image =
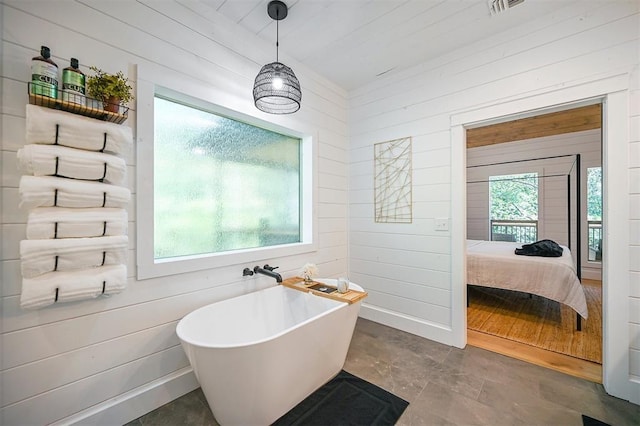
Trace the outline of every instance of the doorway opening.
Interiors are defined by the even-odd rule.
[[[530,243],[542,239],[557,241],[571,253],[589,314],[581,331],[576,330],[576,312],[562,299],[553,300],[542,296],[533,279],[523,287],[480,285],[467,286],[467,343],[602,384],[602,246],[602,103],[589,105],[467,129],[466,161],[474,170],[467,169],[467,198],[466,233],[468,241],[499,241],[497,245]],[[567,186],[566,179],[574,179],[574,194]],[[475,168],[484,163],[489,166],[480,171]],[[571,163],[576,153],[582,161]]]

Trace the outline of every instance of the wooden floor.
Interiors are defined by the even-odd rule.
[[[602,383],[602,366],[597,363],[584,360],[552,351],[539,348],[525,343],[521,343],[501,337],[468,329],[467,337],[469,345],[478,347],[538,365],[598,383]],[[589,281],[589,285],[600,284],[596,281],[590,280],[584,280]],[[511,320],[507,318],[504,320]]]
[[[597,383],[602,383],[602,366],[598,363],[582,360],[569,356],[501,338],[478,332],[471,330],[467,330],[467,343],[472,346],[484,349],[507,356],[518,359],[537,365]]]

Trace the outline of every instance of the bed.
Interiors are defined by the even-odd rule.
[[[585,319],[589,316],[584,290],[577,275],[570,251],[566,246],[562,246],[563,252],[561,257],[522,256],[514,253],[516,248],[522,247],[522,243],[513,242],[493,241],[467,240],[467,284],[473,285],[519,291],[544,297],[564,304],[576,311],[578,315]],[[578,316],[578,330],[580,330],[580,320]]]

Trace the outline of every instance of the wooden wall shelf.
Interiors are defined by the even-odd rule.
[[[53,98],[39,94],[33,94],[33,83],[28,82],[29,103],[35,105],[61,110],[80,115],[104,121],[120,124],[124,122],[128,117],[129,108],[122,105],[117,105],[118,113],[107,111],[101,108],[103,102],[87,97],[81,97],[84,102],[90,105],[97,105],[97,107],[88,106],[78,103],[60,99]],[[73,100],[73,96],[81,96],[69,93],[65,93],[66,97]]]

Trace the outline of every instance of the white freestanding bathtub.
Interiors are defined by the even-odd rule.
[[[277,285],[267,289],[204,306],[188,314],[178,323],[176,331],[214,415],[220,425],[268,425],[272,423],[337,374],[343,368],[361,303],[348,304]],[[350,283],[351,289],[362,290],[360,286]],[[335,285],[335,280],[321,280],[325,283]]]

